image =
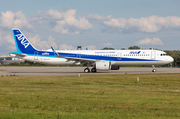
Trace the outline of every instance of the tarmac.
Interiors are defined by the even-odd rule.
[[[70,75],[87,74],[125,74],[123,73],[132,74],[150,73],[154,73],[152,71],[152,68],[130,68],[124,67],[120,68],[120,70],[101,71],[99,71],[95,72],[97,73],[84,73],[84,71],[85,67],[0,67],[0,76],[15,75]],[[180,73],[180,68],[156,68],[156,72],[155,73]]]

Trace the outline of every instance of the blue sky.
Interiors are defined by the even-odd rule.
[[[116,49],[126,48],[136,45],[142,48],[157,48],[163,50],[180,50],[179,44],[180,44],[180,6],[180,0],[127,0],[77,0],[79,1],[71,0],[62,1],[54,0],[39,0],[37,1],[21,0],[16,1],[12,0],[0,0],[0,55],[3,55],[9,52],[16,51],[11,29],[14,28],[20,28],[21,30],[37,49],[48,49],[52,46],[56,49],[76,49],[76,45],[81,45],[85,48],[94,49],[100,49],[104,47],[112,47]]]

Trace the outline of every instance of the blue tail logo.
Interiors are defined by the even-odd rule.
[[[37,51],[25,36],[19,29],[12,29],[13,33],[16,46],[17,50],[17,53],[21,53],[20,54],[24,53],[29,54],[33,54]]]
[[[22,34],[17,34],[19,35],[14,35],[19,39],[17,40],[21,41],[21,44],[24,45],[25,49],[26,48],[28,47],[30,43],[28,41]]]

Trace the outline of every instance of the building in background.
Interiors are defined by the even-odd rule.
[[[18,58],[14,58],[10,56],[0,56],[0,64],[7,64],[14,63],[18,63],[21,64],[19,63],[24,63],[24,60]]]

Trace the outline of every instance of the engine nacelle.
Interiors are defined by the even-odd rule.
[[[96,65],[96,69],[99,70],[110,70],[111,68],[111,62],[107,61],[97,61],[95,67]]]
[[[120,66],[118,65],[112,65],[111,68],[111,70],[119,70],[120,68]]]

